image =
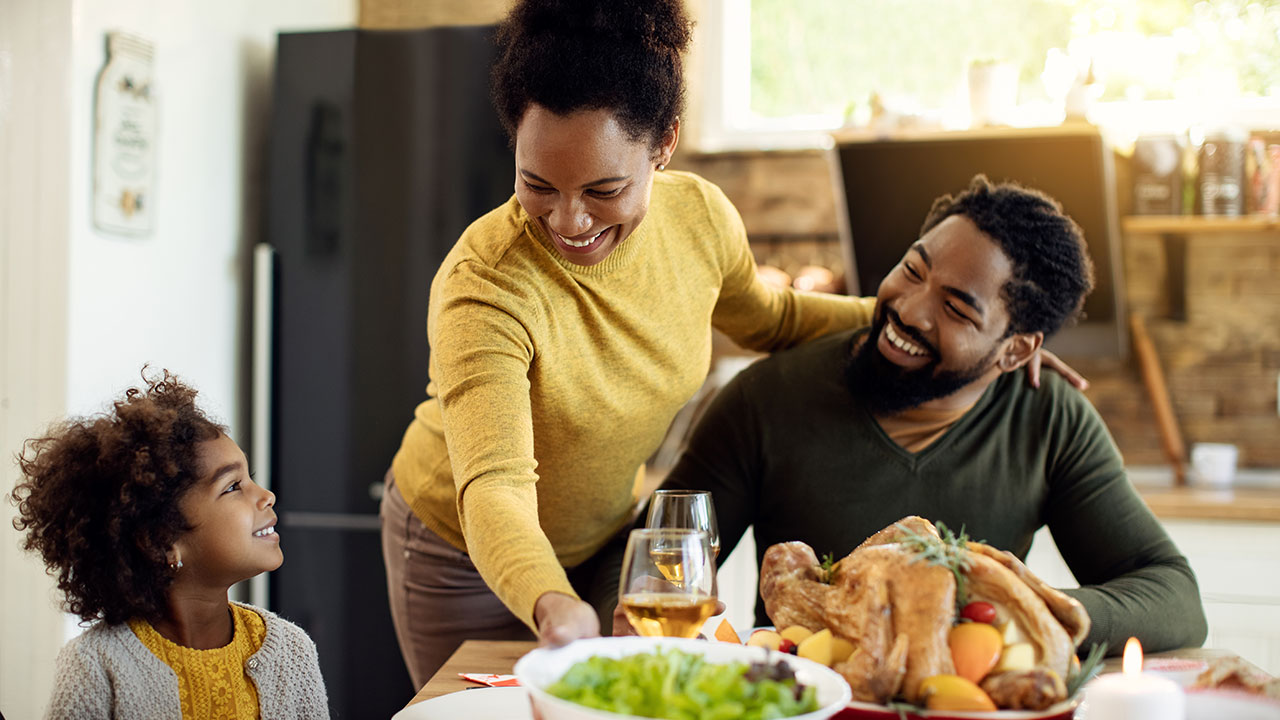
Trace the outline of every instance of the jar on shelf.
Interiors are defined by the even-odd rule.
[[[1173,135],[1140,136],[1135,143],[1132,167],[1134,213],[1140,215],[1181,215],[1183,206],[1183,165],[1184,143],[1181,137]]]
[[[1222,128],[1206,133],[1198,154],[1199,175],[1197,188],[1199,214],[1211,216],[1241,216],[1244,212],[1245,182],[1244,173],[1247,132],[1238,128]]]

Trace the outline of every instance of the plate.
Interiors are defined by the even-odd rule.
[[[457,720],[464,717],[470,720],[533,720],[528,694],[523,687],[488,688],[478,687],[470,689],[458,691],[426,700],[407,707],[393,716],[392,720]]]
[[[833,716],[833,720],[897,720],[902,717],[912,720],[1037,720],[1070,720],[1078,703],[1075,699],[1059,703],[1041,711],[1017,710],[1004,710],[993,712],[925,711],[918,713],[905,713],[900,716],[897,710],[882,705],[851,701],[846,709]]]
[[[1188,689],[1186,696],[1186,720],[1280,720],[1280,701],[1240,691],[1215,689]],[[1088,706],[1086,702],[1079,709],[1075,720],[1089,720]]]
[[[1169,678],[1185,689],[1189,685],[1194,682],[1197,678],[1208,666],[1207,661],[1179,658],[1155,658],[1144,661],[1143,671],[1152,674]]]
[[[1219,720],[1225,718],[1236,720],[1280,720],[1280,701],[1240,691],[1209,689],[1194,689],[1187,692],[1187,720]]]
[[[526,654],[515,664],[515,674],[526,689],[539,717],[545,720],[621,720],[635,717],[592,709],[548,694],[542,689],[559,679],[573,664],[594,656],[618,658],[640,653],[652,652],[661,647],[702,655],[706,661],[713,663],[746,662],[768,660],[786,663],[794,672],[799,682],[815,687],[820,710],[793,717],[789,720],[824,720],[844,708],[850,699],[849,687],[842,677],[829,668],[803,658],[759,648],[715,641],[644,637],[609,637],[579,640],[559,648],[538,648]]]

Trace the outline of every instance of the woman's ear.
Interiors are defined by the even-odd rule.
[[[997,360],[1001,372],[1009,372],[1023,367],[1038,351],[1043,343],[1044,335],[1040,332],[1034,333],[1019,333],[1007,338]]]
[[[660,145],[658,152],[657,164],[664,167],[668,165],[673,155],[678,143],[680,128],[680,120],[677,118],[664,136]]]
[[[166,561],[170,568],[174,570],[183,568],[182,554],[180,549],[176,543],[166,552]]]

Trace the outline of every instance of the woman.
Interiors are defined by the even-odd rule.
[[[684,95],[681,54],[690,40],[690,26],[680,0],[522,0],[499,29],[500,56],[493,73],[493,98],[515,146],[515,196],[468,227],[443,263],[432,284],[427,320],[431,354],[429,399],[419,405],[392,465],[382,506],[384,554],[397,636],[416,687],[423,684],[464,638],[531,638],[557,644],[596,635],[613,610],[618,568],[599,567],[604,548],[631,524],[646,458],[657,448],[673,416],[701,385],[708,370],[713,325],[747,348],[770,353],[840,329],[869,324],[874,300],[770,290],[759,281],[741,220],[720,189],[693,174],[663,171],[677,145]]]

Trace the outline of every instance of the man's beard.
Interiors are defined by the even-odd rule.
[[[912,370],[904,369],[885,358],[878,349],[877,344],[889,316],[898,317],[893,310],[882,306],[870,329],[846,366],[845,377],[850,393],[874,415],[884,416],[896,414],[933,400],[951,395],[976,380],[987,371],[998,346],[993,347],[989,353],[970,367],[959,371],[937,370],[940,360],[938,351],[917,333],[899,322],[895,324],[896,331],[909,337],[913,343],[929,352],[931,359],[925,366]]]

